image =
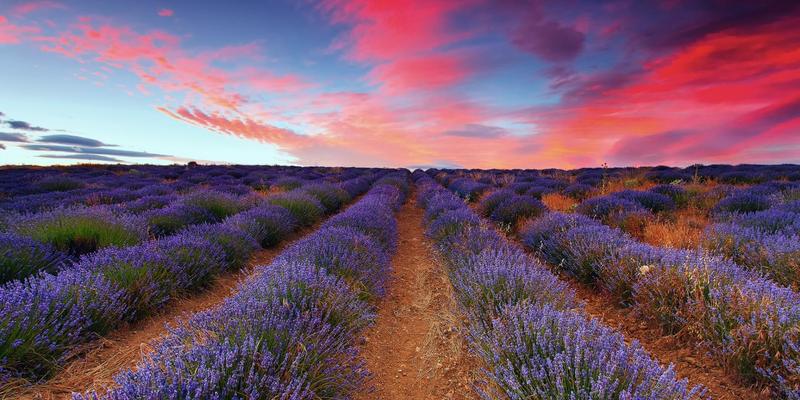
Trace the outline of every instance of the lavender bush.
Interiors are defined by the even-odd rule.
[[[67,261],[66,255],[47,244],[25,237],[9,233],[0,233],[0,284],[15,280],[24,279],[39,272],[56,273]]]
[[[10,227],[17,233],[51,245],[57,249],[77,258],[82,255],[87,254],[108,246],[129,246],[140,242],[148,238],[147,228],[141,219],[127,215],[116,215],[109,209],[101,207],[58,209],[52,211],[33,214],[23,215],[9,222]]]
[[[532,261],[527,255],[481,224],[480,220],[466,205],[443,213],[435,213],[427,220],[429,234],[447,263],[458,300],[469,320],[471,344],[486,363],[490,389],[482,393],[485,398],[661,398],[687,399],[701,397],[701,388],[688,389],[686,381],[678,381],[671,367],[663,368],[635,344],[627,345],[619,334],[593,320],[588,320],[571,310],[579,307],[571,290],[548,270]],[[445,200],[429,201],[447,195],[436,183],[419,178],[418,182],[427,185],[421,191],[427,198],[419,203],[432,207]],[[548,219],[547,227],[565,232],[590,218],[582,216],[567,216],[559,219]],[[549,237],[543,229],[539,229],[540,238]]]
[[[385,271],[386,255],[374,239],[350,227],[325,227],[284,252],[270,265],[258,269],[255,275],[242,282],[237,292],[218,307],[196,314],[178,327],[134,370],[124,372],[115,377],[119,386],[102,397],[112,399],[167,398],[214,398],[291,399],[320,398],[345,399],[363,387],[366,371],[357,357],[355,334],[373,321],[372,306],[362,299],[359,287],[369,287],[379,270]],[[390,199],[382,194],[368,194],[359,203],[372,204],[380,215],[395,204],[374,202],[374,196]],[[329,261],[328,256],[339,256],[342,251],[350,253],[352,257]],[[95,392],[77,398],[99,398]]]
[[[529,399],[533,398],[596,399],[679,399],[702,398],[703,390],[697,387],[690,389],[686,379],[679,380],[672,366],[665,369],[652,359],[636,342],[626,344],[622,335],[603,325],[596,319],[589,320],[575,312],[558,310],[548,306],[523,305],[506,309],[503,316],[494,321],[491,329],[475,332],[476,341],[482,345],[477,349],[485,360],[490,360],[489,376],[497,387],[496,393],[484,393],[483,398]]]

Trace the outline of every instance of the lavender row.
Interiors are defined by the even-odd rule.
[[[572,290],[549,271],[484,223],[463,201],[422,173],[415,177],[420,188],[419,202],[425,209],[427,233],[448,265],[448,272],[459,302],[468,318],[471,344],[486,364],[490,384],[479,390],[483,398],[527,399],[532,398],[596,398],[683,399],[700,397],[702,388],[689,388],[686,380],[678,380],[672,367],[664,368],[648,356],[636,342],[626,344],[622,335],[583,314]]]
[[[238,291],[220,306],[194,315],[174,329],[136,369],[115,376],[116,388],[102,395],[95,393],[75,396],[79,399],[206,398],[289,399],[348,398],[363,387],[366,371],[354,345],[359,332],[374,321],[374,305],[369,300],[383,293],[392,253],[397,239],[395,212],[403,202],[408,189],[405,174],[383,178],[359,201],[344,212],[328,220],[319,230],[290,247],[268,266],[260,267],[255,274],[240,284]]]
[[[320,217],[321,213],[336,210],[351,194],[347,190],[364,190],[369,178],[365,175],[336,185],[328,183],[309,183],[291,191],[267,196],[257,195],[238,196],[214,190],[198,191],[174,198],[170,204],[145,211],[138,215],[106,206],[63,208],[31,214],[24,214],[8,217],[9,232],[3,235],[0,241],[0,250],[5,256],[2,261],[4,268],[0,272],[0,284],[13,280],[22,279],[38,272],[55,273],[70,266],[80,258],[106,247],[123,247],[138,244],[152,238],[163,238],[174,234],[192,225],[218,223],[231,216],[264,204],[276,204],[287,208],[303,226]]]
[[[724,257],[747,269],[763,274],[782,286],[793,287],[796,291],[800,286],[800,233],[800,187],[793,182],[770,182],[739,189],[716,187],[709,198],[723,194],[711,211],[716,222],[707,226],[701,236],[699,245],[712,254]],[[646,191],[623,191],[604,196],[589,198],[577,206],[576,211],[601,221],[607,225],[624,229],[654,218],[655,214],[669,211],[686,204],[687,193],[680,185],[660,185]]]
[[[137,200],[143,197],[180,194],[207,187],[230,194],[243,195],[277,188],[284,191],[293,189],[304,183],[319,182],[346,181],[363,173],[378,172],[379,170],[348,168],[284,167],[274,166],[172,166],[167,167],[147,166],[97,166],[87,167],[77,166],[62,168],[12,168],[0,169],[0,209],[27,212],[49,209],[55,206],[118,204]]]
[[[631,306],[640,316],[657,323],[668,333],[680,332],[706,347],[717,357],[747,379],[770,383],[776,390],[776,395],[797,396],[800,385],[798,379],[800,355],[800,298],[797,293],[725,259],[710,255],[704,251],[661,248],[640,243],[620,230],[583,215],[551,212],[523,227],[520,235],[527,248],[538,253],[551,264],[587,283],[596,285],[615,295],[621,304]]]
[[[177,294],[189,292],[208,284],[216,274],[241,268],[257,248],[276,244],[303,225],[317,220],[341,206],[351,198],[350,193],[330,186],[324,196],[321,192],[315,197],[308,193],[285,195],[280,198],[288,201],[272,203],[276,196],[267,197],[265,201],[241,213],[230,216],[221,222],[192,225],[171,236],[126,247],[108,247],[82,258],[79,262],[55,275],[41,274],[22,281],[15,281],[0,287],[0,375],[5,379],[16,377],[35,379],[46,376],[60,365],[75,346],[108,332],[124,322],[136,320],[158,309]],[[352,190],[367,190],[370,178],[354,178],[357,182],[347,185]],[[338,199],[326,208],[319,199]],[[301,212],[313,209],[313,220]]]
[[[790,182],[773,182],[735,191],[720,201],[716,208],[715,223],[706,228],[700,245],[711,252],[723,256],[747,268],[764,274],[782,285],[800,289],[800,219],[800,186]]]

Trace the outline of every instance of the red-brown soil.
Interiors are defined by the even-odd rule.
[[[392,273],[387,295],[378,303],[378,317],[375,325],[366,332],[362,352],[368,368],[373,374],[364,392],[358,395],[355,399],[469,399],[475,397],[472,387],[478,363],[477,359],[469,354],[465,341],[459,330],[462,322],[456,307],[448,277],[442,265],[437,262],[433,252],[423,232],[422,219],[423,212],[411,197],[398,214],[399,241],[398,250],[392,261]]]

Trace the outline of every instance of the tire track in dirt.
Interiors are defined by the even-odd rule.
[[[437,262],[430,244],[424,234],[422,209],[417,206],[413,192],[397,216],[398,222],[399,242],[397,252],[392,261],[392,271],[387,294],[379,303],[376,325],[367,330],[361,350],[368,369],[373,374],[369,382],[369,388],[354,398],[359,400],[374,399],[474,399],[472,386],[478,363],[477,359],[468,352],[466,343],[459,329],[463,324],[457,309],[448,277],[442,265]]]

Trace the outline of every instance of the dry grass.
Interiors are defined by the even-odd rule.
[[[542,201],[550,210],[564,212],[571,212],[578,203],[575,199],[558,193],[550,193],[542,196]]]
[[[708,218],[702,213],[695,209],[679,210],[674,215],[674,219],[661,219],[653,220],[645,226],[642,232],[641,240],[652,245],[663,247],[682,248],[687,249],[696,248],[699,244],[703,231],[708,223]]]

